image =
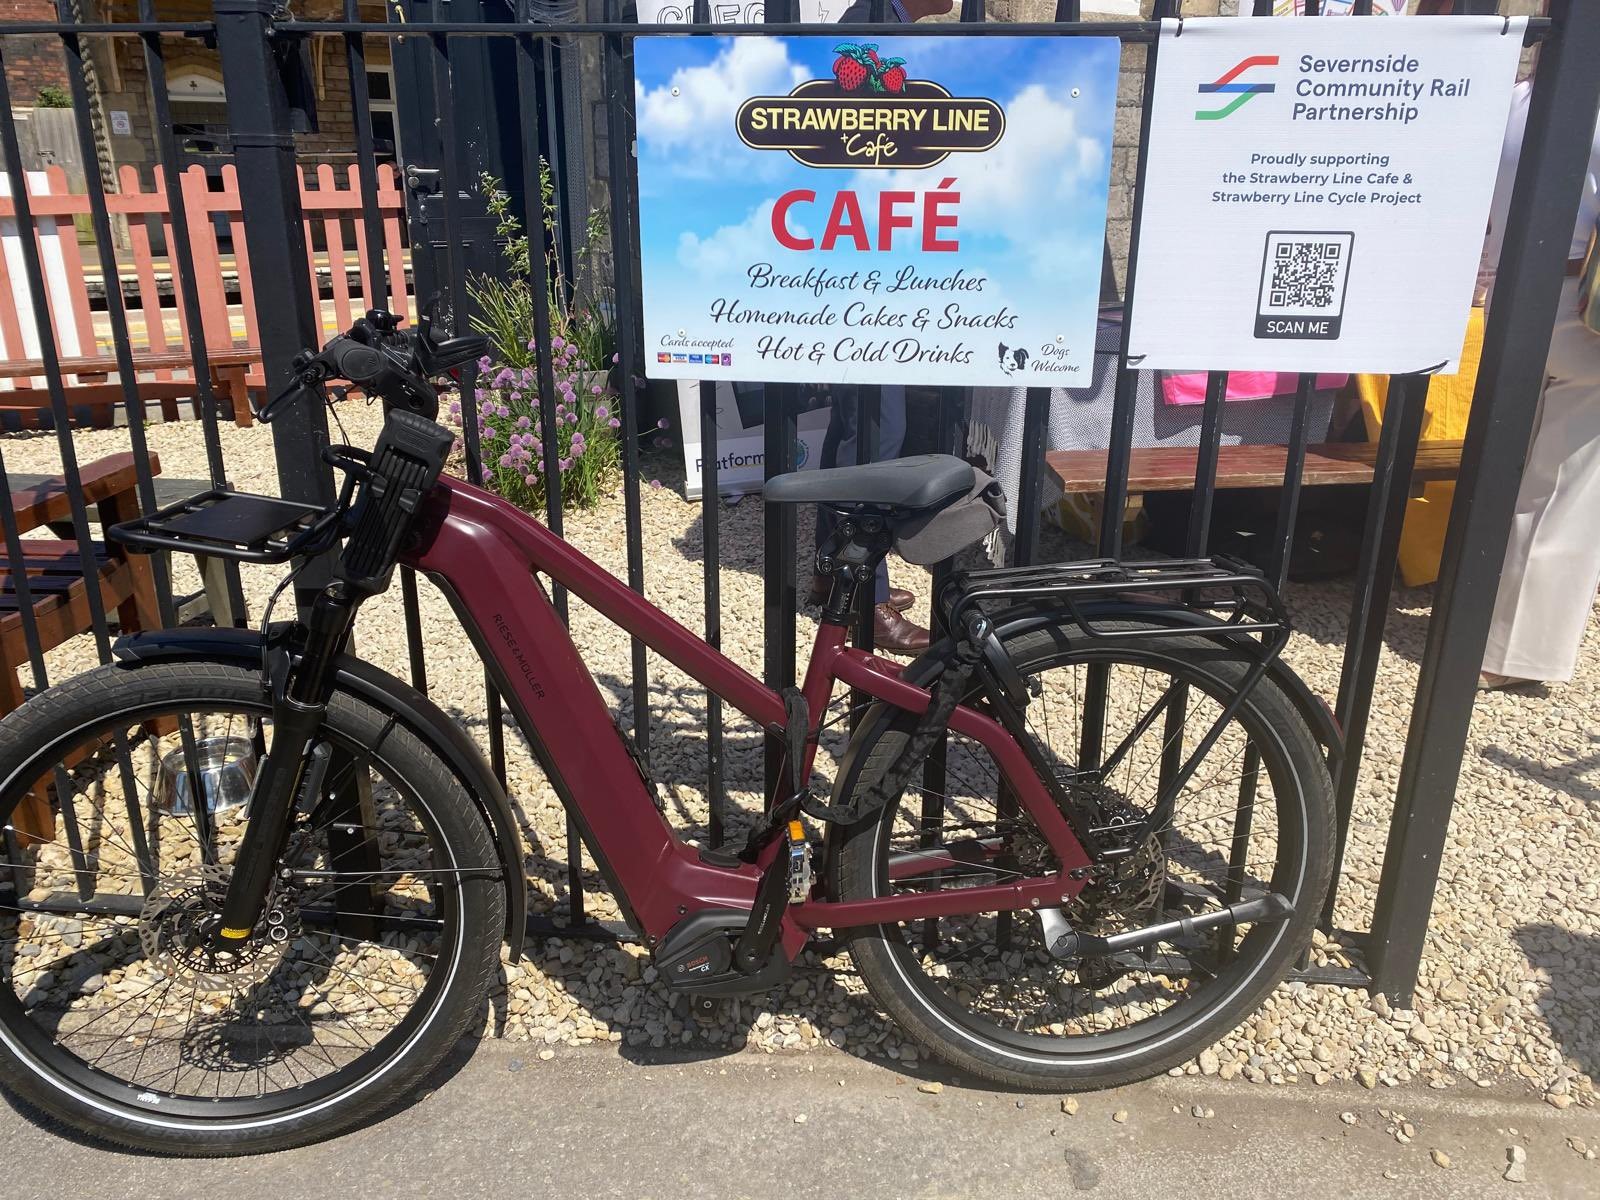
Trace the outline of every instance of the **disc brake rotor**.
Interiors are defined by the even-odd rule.
[[[298,930],[298,916],[292,903],[275,889],[249,939],[239,949],[219,949],[213,938],[232,872],[221,866],[205,865],[176,872],[163,878],[147,896],[140,912],[139,935],[146,958],[167,974],[192,981],[209,990],[238,990],[265,981],[277,968]]]

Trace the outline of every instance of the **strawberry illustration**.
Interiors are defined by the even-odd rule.
[[[839,47],[841,52],[833,65],[833,72],[840,87],[847,92],[858,90],[873,74],[864,63],[850,53],[843,53],[847,49],[854,52],[855,47]]]
[[[876,44],[864,44],[860,46],[860,50],[864,52],[865,56],[871,63],[874,72],[881,70],[883,65],[876,51]]]
[[[907,78],[903,59],[890,59],[885,62],[877,78],[884,91],[893,94],[897,94],[903,91]]]

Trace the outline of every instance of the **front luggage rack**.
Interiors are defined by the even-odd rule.
[[[110,527],[106,536],[126,546],[145,551],[176,551],[252,563],[280,563],[318,548],[336,529],[340,505],[324,507],[266,496],[213,489],[175,503],[149,515]]]
[[[942,596],[947,628],[961,629],[960,619],[968,609],[986,604],[1049,600],[1064,605],[1087,636],[1107,640],[1207,634],[1287,636],[1288,618],[1275,589],[1255,567],[1221,555],[1208,559],[1164,560],[1129,562],[1106,559],[962,572],[953,576]],[[1206,611],[1223,619],[1208,629],[1180,625],[1164,629],[1114,630],[1096,626],[1094,616],[1083,607],[1094,600],[1147,596],[1153,611]]]

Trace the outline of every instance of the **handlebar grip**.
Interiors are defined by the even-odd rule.
[[[381,350],[354,340],[345,334],[339,334],[332,338],[323,349],[322,356],[329,365],[333,375],[359,385],[377,382],[391,369]]]

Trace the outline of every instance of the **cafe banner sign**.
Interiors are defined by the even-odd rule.
[[[823,37],[639,39],[635,49],[645,365],[652,378],[816,383],[1085,386],[1091,378],[1120,48],[1111,38],[851,37],[847,25]]]
[[[1132,306],[1129,363],[1150,368],[1323,372],[1455,373],[1462,350],[1526,20],[1451,17],[1410,21],[1246,21],[1214,19],[1163,22],[1159,45]]]

